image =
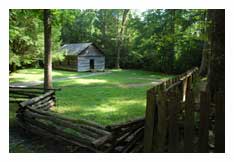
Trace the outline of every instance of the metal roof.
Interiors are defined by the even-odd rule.
[[[86,49],[91,45],[93,44],[91,43],[76,43],[72,44],[65,44],[61,47],[61,51],[65,51],[66,55],[77,55],[79,54]]]

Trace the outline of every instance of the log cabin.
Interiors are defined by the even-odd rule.
[[[55,62],[53,66],[54,66],[55,69],[59,69],[76,71],[80,72],[87,71],[104,71],[105,69],[105,57],[102,51],[93,43],[76,43],[72,44],[65,44],[61,47],[60,51],[62,51],[65,56],[65,58],[64,60],[59,62]]]

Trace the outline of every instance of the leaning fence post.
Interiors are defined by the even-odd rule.
[[[199,146],[200,152],[208,152],[208,136],[209,130],[208,132],[209,126],[209,113],[210,101],[209,96],[207,92],[201,92],[200,95],[200,137]]]
[[[215,107],[216,111],[215,126],[215,152],[220,153],[224,153],[225,151],[225,102],[224,93],[217,93],[217,95],[215,97]]]
[[[169,134],[168,145],[168,152],[178,152],[178,132],[177,119],[177,115],[178,105],[179,105],[177,97],[175,92],[171,92],[169,98],[170,99],[168,103],[169,118],[168,127]]]
[[[194,129],[194,117],[193,100],[193,95],[191,91],[192,90],[188,90],[191,92],[189,92],[186,100],[185,111],[184,129],[184,151],[187,152],[191,152],[189,153],[193,152],[193,145]]]
[[[155,89],[153,88],[147,91],[147,98],[145,118],[144,138],[144,152],[152,152],[152,145],[153,143],[154,129],[158,128],[157,127],[157,109],[156,98]]]
[[[167,109],[166,102],[166,97],[163,91],[164,90],[160,91],[157,94],[156,103],[157,101],[157,127],[154,129],[153,144],[152,148],[153,152],[164,152],[165,150],[166,139],[167,131],[167,122],[166,120],[167,116],[166,111],[167,113],[166,107]]]

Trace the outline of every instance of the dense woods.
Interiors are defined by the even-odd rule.
[[[194,66],[200,66],[203,52],[208,43],[208,33],[210,21],[207,18],[207,10],[149,10],[141,11],[137,10],[115,9],[104,10],[51,10],[52,18],[52,49],[53,61],[64,59],[62,55],[57,52],[60,46],[66,43],[71,43],[92,42],[96,44],[104,51],[106,58],[106,66],[109,68],[124,68],[143,69],[153,71],[158,71],[168,73],[181,73]],[[10,10],[10,70],[13,71],[17,68],[32,66],[43,66],[44,62],[43,55],[43,10]]]

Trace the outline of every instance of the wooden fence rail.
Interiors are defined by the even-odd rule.
[[[9,98],[10,103],[16,102],[19,103],[35,97],[37,97],[44,94],[45,93],[45,89],[44,88],[36,87],[22,87],[10,86],[9,89]],[[55,91],[59,91],[62,89],[56,88],[52,88],[54,89],[46,89],[46,91],[52,91],[57,92]]]

